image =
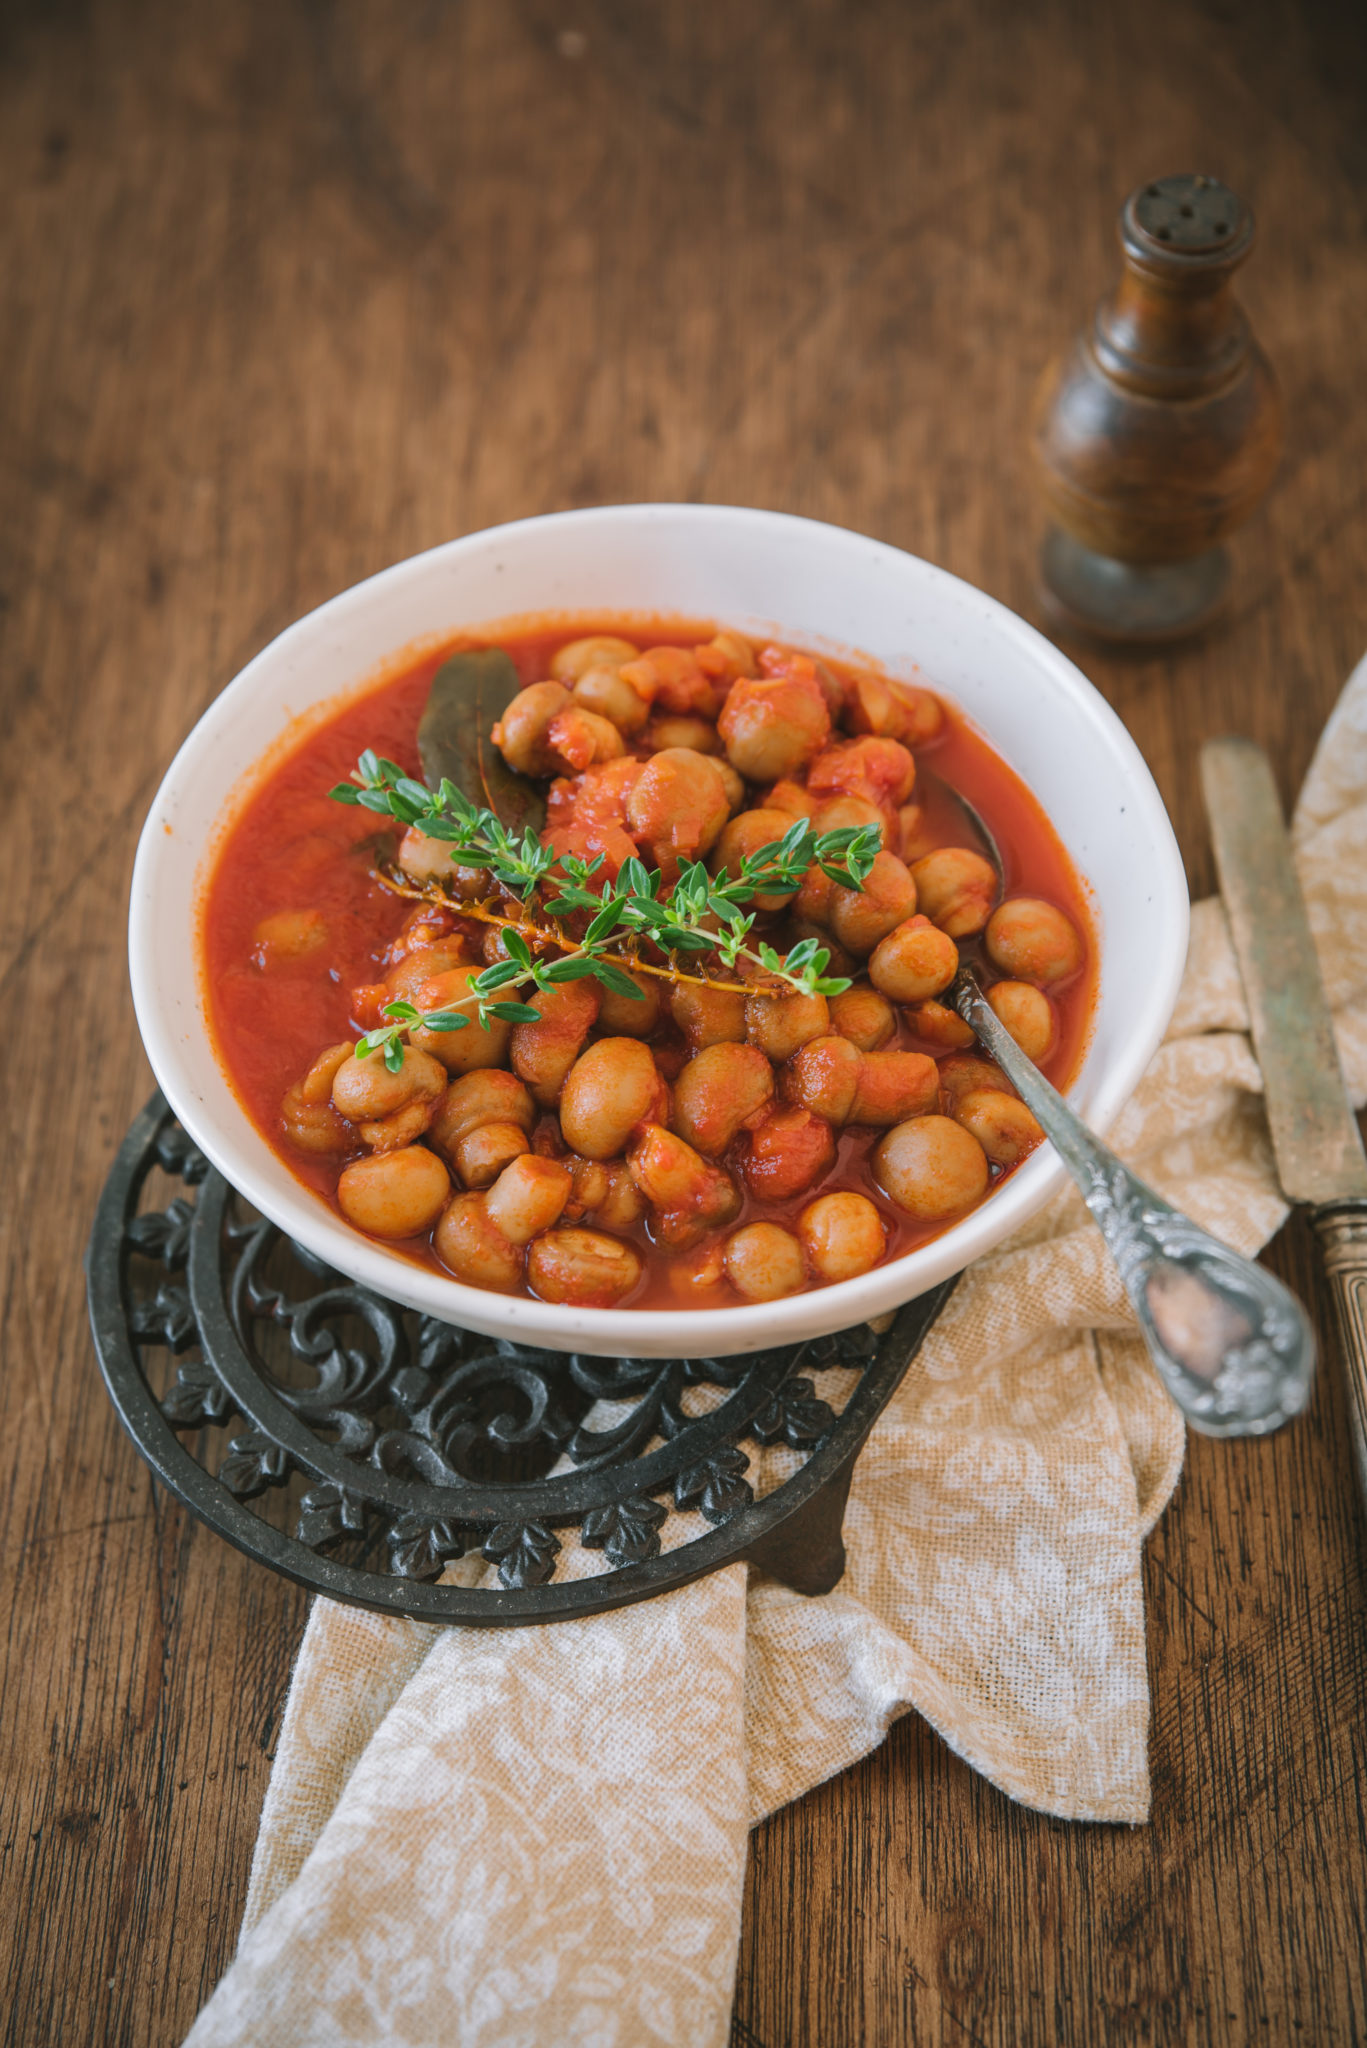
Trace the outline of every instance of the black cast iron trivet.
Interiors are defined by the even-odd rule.
[[[908,1304],[880,1336],[867,1326],[803,1344],[718,1360],[600,1359],[495,1340],[416,1314],[345,1280],[243,1208],[156,1095],[129,1131],[102,1195],[87,1256],[90,1315],[103,1373],[121,1419],[151,1469],[196,1515],[252,1557],[315,1591],[349,1603],[456,1625],[507,1625],[569,1618],[631,1603],[743,1558],[804,1594],[827,1592],[844,1572],[843,1516],[854,1460],[951,1290],[952,1281]],[[157,1171],[173,1184],[161,1208],[141,1206]],[[464,1577],[498,1578],[498,1585],[436,1582],[461,1557]]]

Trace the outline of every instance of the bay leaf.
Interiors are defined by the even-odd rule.
[[[437,670],[418,729],[418,747],[424,780],[434,789],[445,775],[474,803],[492,810],[511,832],[540,831],[545,819],[545,799],[530,780],[510,770],[490,736],[492,727],[522,687],[515,665],[505,649],[489,648],[458,651]]]

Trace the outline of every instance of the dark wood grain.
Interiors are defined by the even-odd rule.
[[[1203,645],[1167,655],[1083,659],[1143,745],[1174,814],[1197,892],[1212,883],[1198,800],[1196,743],[1232,726],[1268,745],[1289,798],[1367,629],[1367,457],[1361,326],[1367,298],[1367,25],[1360,10],[1286,0],[1011,5],[1011,0],[663,0],[249,0],[213,9],[152,0],[11,4],[0,15],[0,667],[7,763],[0,924],[5,1640],[0,1706],[3,2040],[25,2046],[174,2043],[230,1953],[302,1599],[198,1529],[152,1488],[99,1390],[84,1319],[79,1257],[99,1183],[148,1082],[126,994],[122,924],[135,829],[179,738],[241,663],[300,611],[412,550],[499,519],[586,502],[678,497],[772,505],[859,527],[934,559],[1031,613],[1036,535],[1025,437],[1031,388],[1111,276],[1114,208],[1138,179],[1194,165],[1220,174],[1258,210],[1261,244],[1240,288],[1287,395],[1288,448],[1277,490],[1241,538],[1233,617]],[[1260,1447],[1193,1444],[1182,1489],[1147,1552],[1156,1805],[1150,1830],[1069,1827],[1014,1809],[909,1718],[878,1753],[756,1834],[734,2024],[737,2044],[1348,2041],[1365,2036],[1363,1539],[1340,1391],[1327,1373],[1306,1422]],[[1293,1225],[1272,1260],[1325,1311],[1306,1233]]]

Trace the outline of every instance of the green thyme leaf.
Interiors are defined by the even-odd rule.
[[[610,962],[600,960],[594,964],[598,979],[614,993],[635,1000],[644,1000],[644,992],[628,974]]]
[[[602,977],[607,969],[607,963],[601,962],[586,954],[570,955],[540,967],[537,976],[538,984],[544,986],[563,984],[595,975]]]
[[[639,858],[631,857],[623,864],[618,877],[618,890],[624,895],[635,898],[648,898],[653,895],[648,872]]]
[[[584,944],[593,945],[611,933],[621,921],[627,909],[627,901],[622,897],[609,902],[591,921],[584,934]]]
[[[526,967],[515,960],[505,960],[492,965],[473,978],[470,984],[472,991],[481,995],[489,993],[512,982],[524,979],[530,968],[530,960]]]

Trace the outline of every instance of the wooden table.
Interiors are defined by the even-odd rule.
[[[155,1491],[100,1391],[85,1320],[80,1259],[98,1186],[149,1081],[126,993],[122,922],[136,829],[178,740],[241,664],[294,617],[354,580],[448,536],[522,514],[603,501],[682,498],[776,506],[864,529],[961,573],[1030,615],[1036,529],[1022,440],[1032,382],[1112,271],[1114,209],[1134,182],[1171,169],[1213,168],[1255,203],[1262,233],[1244,295],[1287,390],[1290,444],[1277,494],[1242,543],[1233,618],[1209,643],[1172,655],[1082,659],[1143,746],[1173,813],[1198,895],[1213,879],[1197,792],[1197,741],[1232,726],[1269,744],[1289,799],[1367,628],[1364,155],[1367,15],[1327,0],[1013,4],[1013,0],[692,0],[248,0],[214,9],[143,0],[53,9],[28,0],[0,25],[0,195],[6,286],[0,318],[0,639],[4,693],[3,1046],[4,1561],[11,1602],[0,1704],[7,2044],[173,2044],[229,1958],[304,1597],[234,1554]],[[1306,1420],[1263,1445],[1192,1443],[1182,1488],[1147,1551],[1156,1812],[1148,1830],[1061,1825],[1010,1805],[909,1716],[875,1755],[757,1831],[736,2000],[736,2044],[1350,2041],[1366,2034],[1362,1764],[1367,1708],[1362,1533],[1336,1376],[1325,1372]],[[1293,1225],[1268,1256],[1323,1311],[1304,1232]]]

